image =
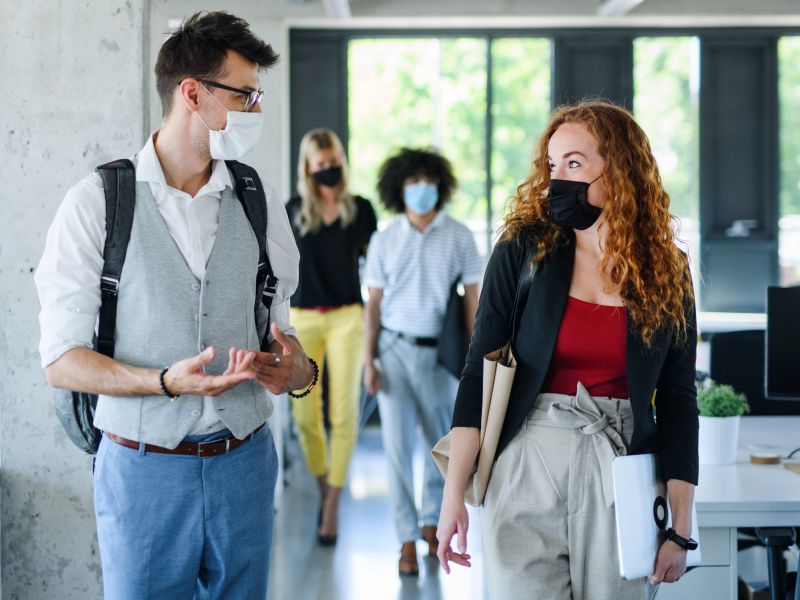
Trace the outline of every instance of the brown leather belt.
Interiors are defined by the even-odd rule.
[[[241,440],[232,436],[223,439],[205,442],[182,442],[174,449],[148,444],[145,445],[145,452],[198,456],[204,458],[216,456],[224,454],[237,448],[247,442],[257,433],[265,427],[263,423],[244,439]],[[140,446],[140,442],[124,438],[109,432],[104,432],[108,438],[116,443],[129,448],[138,450]]]

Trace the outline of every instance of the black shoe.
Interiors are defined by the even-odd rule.
[[[326,535],[318,534],[317,537],[319,545],[323,547],[331,547],[336,545],[337,541],[337,535]]]

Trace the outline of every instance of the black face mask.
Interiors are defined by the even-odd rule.
[[[329,187],[336,187],[342,179],[342,166],[335,166],[319,171],[315,172],[311,175],[317,183]]]
[[[592,226],[597,221],[603,209],[592,205],[587,200],[589,186],[597,180],[599,177],[589,183],[578,181],[550,179],[548,198],[549,207],[555,221],[562,226],[580,230],[584,230]]]

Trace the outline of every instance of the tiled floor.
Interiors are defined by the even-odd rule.
[[[322,548],[316,544],[316,519],[318,496],[315,482],[308,472],[294,440],[287,444],[288,469],[282,505],[276,517],[269,600],[443,600],[447,599],[478,600],[485,598],[480,547],[479,518],[477,511],[470,510],[469,552],[474,556],[471,570],[455,566],[449,576],[443,572],[435,558],[421,560],[419,578],[400,578],[397,573],[399,548],[391,518],[385,460],[382,450],[380,432],[377,427],[369,427],[362,432],[351,466],[349,486],[342,498],[338,545],[333,548]],[[421,473],[422,455],[421,450],[414,458],[417,480]],[[418,555],[422,559],[427,546],[422,541],[418,545]]]

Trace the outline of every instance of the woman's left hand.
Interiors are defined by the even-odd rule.
[[[677,582],[685,572],[686,568],[687,551],[670,540],[665,540],[659,549],[653,574],[650,575],[648,579],[652,585],[657,585],[663,582],[670,583]]]

